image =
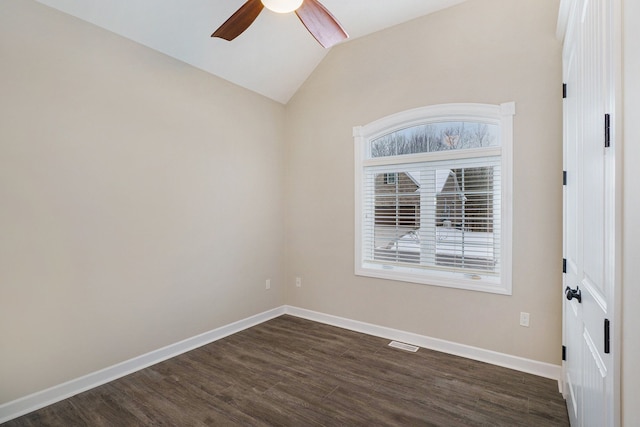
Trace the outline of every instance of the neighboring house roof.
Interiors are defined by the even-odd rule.
[[[416,192],[420,187],[420,172],[418,171],[414,171],[412,172],[407,172],[405,173],[414,183],[417,187]]]
[[[455,173],[449,169],[436,170],[436,193],[441,193],[444,189],[445,186],[450,179],[454,179],[453,184],[456,191],[457,192],[461,191],[460,190]]]
[[[462,194],[456,175],[451,169],[438,169],[436,172],[436,193],[438,194],[443,192],[446,186],[453,189],[457,193]],[[420,189],[421,175],[420,171],[407,171],[403,172],[399,172],[410,178],[417,188],[413,191],[418,191]]]

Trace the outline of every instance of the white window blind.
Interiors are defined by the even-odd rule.
[[[364,168],[363,203],[365,209],[363,233],[363,261],[371,265],[453,270],[466,274],[499,275],[500,246],[501,238],[500,228],[501,192],[500,156],[395,165],[369,166]],[[386,179],[390,175],[397,177],[393,182]]]

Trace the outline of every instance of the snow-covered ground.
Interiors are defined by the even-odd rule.
[[[437,264],[455,266],[460,264],[460,260],[464,257],[466,265],[484,269],[493,267],[494,263],[494,233],[463,231],[455,228],[443,227],[437,227],[436,236],[436,248],[435,252]],[[375,258],[381,260],[396,260],[414,263],[420,263],[421,242],[417,231],[412,230],[406,232],[397,238],[393,237],[385,244],[376,247]],[[391,235],[387,233],[387,239]]]

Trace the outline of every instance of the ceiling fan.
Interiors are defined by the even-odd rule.
[[[275,12],[282,13],[294,12],[306,28],[323,47],[328,48],[349,37],[335,17],[317,0],[247,0],[245,4],[239,9],[210,36],[216,37],[231,41],[241,34],[250,26],[265,7]]]

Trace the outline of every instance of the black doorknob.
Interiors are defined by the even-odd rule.
[[[577,299],[580,304],[581,302],[581,291],[577,285],[575,290],[571,289],[568,285],[565,290],[565,293],[567,300],[572,300],[573,298]]]

